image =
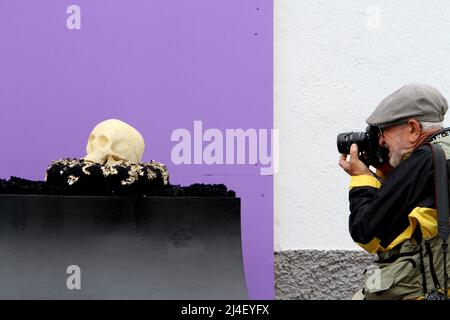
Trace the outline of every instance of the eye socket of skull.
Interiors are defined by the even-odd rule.
[[[103,149],[107,148],[110,144],[110,139],[104,135],[99,135],[94,141],[95,145],[100,148]]]

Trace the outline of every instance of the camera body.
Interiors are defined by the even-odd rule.
[[[340,154],[349,154],[351,145],[354,143],[358,146],[359,157],[362,162],[368,166],[372,166],[376,167],[382,164],[389,162],[388,149],[380,146],[378,142],[379,138],[379,128],[372,126],[368,126],[365,132],[347,132],[338,134],[337,139],[337,147]]]

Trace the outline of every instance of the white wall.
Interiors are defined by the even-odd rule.
[[[441,0],[413,1],[409,0],[393,1],[279,0],[275,0],[275,127],[280,130],[280,170],[275,179],[275,250],[302,249],[357,249],[348,233],[348,177],[337,164],[339,156],[336,149],[336,136],[340,131],[365,130],[365,120],[377,104],[388,94],[409,82],[422,82],[435,86],[450,100],[450,2]]]

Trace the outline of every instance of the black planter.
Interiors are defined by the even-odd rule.
[[[241,245],[240,210],[240,198],[222,197],[125,197],[77,196],[5,195],[0,195],[0,299],[247,299]],[[68,289],[67,279],[76,275],[66,273],[68,266],[80,266],[81,289]]]

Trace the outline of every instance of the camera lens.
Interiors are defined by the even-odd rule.
[[[350,148],[353,143],[356,143],[360,149],[364,146],[366,137],[366,133],[364,132],[345,132],[347,133],[342,133],[337,136],[337,146],[339,153],[344,154],[349,154],[350,152]]]

